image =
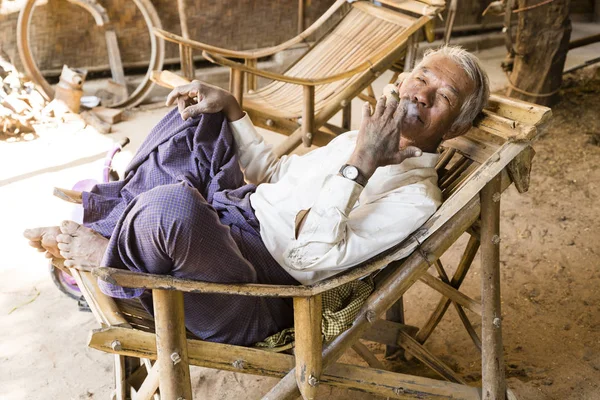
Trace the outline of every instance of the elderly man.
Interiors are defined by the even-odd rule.
[[[397,98],[379,98],[373,114],[366,102],[360,129],[343,134],[326,146],[300,157],[295,155],[277,158],[229,92],[196,81],[178,88],[169,95],[167,105],[178,103],[178,111],[173,110],[155,127],[130,164],[123,181],[99,185],[83,196],[84,226],[67,220],[58,227],[32,229],[24,232],[31,245],[53,257],[65,258],[65,265],[79,267],[102,265],[155,274],[167,274],[182,278],[225,283],[310,284],[361,263],[407,237],[433,214],[442,201],[434,167],[438,157],[435,152],[441,142],[465,133],[486,102],[489,94],[487,79],[476,58],[460,48],[446,47],[427,53],[421,63],[397,85]],[[250,345],[294,324],[290,301],[286,299],[185,293],[186,327],[203,340]],[[140,297],[147,309],[152,310],[150,295],[142,289],[125,289],[100,281],[103,292],[115,297]]]

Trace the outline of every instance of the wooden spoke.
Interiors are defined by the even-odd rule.
[[[450,298],[453,301],[478,315],[481,315],[481,304],[473,299],[465,295],[461,292],[449,285],[434,277],[428,273],[424,273],[420,278],[420,280],[446,297]]]
[[[453,301],[452,302],[453,306],[454,306],[459,317],[477,349],[481,352],[481,342],[471,323],[463,309],[460,305]],[[437,260],[435,264],[437,270],[440,278],[443,282],[449,285],[451,284],[445,271],[442,264],[441,260]]]
[[[449,367],[409,335],[401,331],[397,339],[397,343],[414,356],[442,377],[452,382],[465,384],[464,380]]]
[[[458,289],[462,283],[470,267],[479,248],[479,242],[476,238],[471,237],[468,242],[460,262],[454,275],[450,283],[451,286]],[[443,297],[438,304],[435,310],[432,314],[429,319],[418,332],[415,338],[419,343],[424,343],[431,334],[444,315],[451,302],[450,299]]]
[[[370,367],[383,370],[385,369],[384,365],[376,357],[362,342],[356,341],[352,346],[352,348],[363,360],[367,362]]]

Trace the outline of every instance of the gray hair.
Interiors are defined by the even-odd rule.
[[[483,69],[477,57],[467,51],[459,46],[443,46],[436,50],[430,49],[425,51],[423,58],[419,64],[415,69],[419,67],[422,63],[432,56],[437,55],[441,55],[450,59],[464,70],[474,84],[475,87],[472,93],[467,97],[462,106],[459,114],[452,126],[452,129],[456,129],[471,125],[477,116],[486,105],[490,94],[488,77],[486,73]]]

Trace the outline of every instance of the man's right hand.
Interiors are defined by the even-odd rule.
[[[401,128],[402,121],[406,113],[407,99],[403,99],[399,102],[394,99],[386,100],[385,96],[381,96],[372,115],[368,101],[363,108],[363,117],[355,149],[347,164],[357,167],[367,179],[371,177],[377,168],[388,165],[399,164],[407,158],[422,156],[422,152],[418,147],[410,146],[400,149],[400,141],[402,135]]]
[[[244,114],[236,99],[228,92],[218,87],[196,80],[191,83],[174,88],[168,96],[166,104],[168,106],[177,103],[180,114],[185,121],[191,117],[195,117],[203,113],[215,113],[223,111],[227,119],[231,122],[242,118]]]

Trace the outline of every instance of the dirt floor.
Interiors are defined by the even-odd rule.
[[[581,74],[566,83],[561,102],[553,108],[554,117],[543,135],[535,144],[536,154],[529,192],[521,195],[512,186],[503,197],[501,235],[503,330],[508,384],[520,400],[561,400],[600,399],[600,281],[600,88],[600,77],[593,79]],[[91,314],[78,312],[74,302],[55,289],[44,267],[45,261],[29,249],[19,235],[24,227],[55,223],[69,214],[70,209],[48,195],[52,186],[68,187],[75,180],[95,174],[101,169],[103,151],[112,140],[92,134],[84,137],[64,130],[61,135],[17,143],[0,142],[0,219],[4,228],[0,231],[0,246],[5,257],[0,266],[0,399],[107,399],[112,389],[112,356],[86,348],[86,334],[97,326]],[[427,343],[427,348],[451,366],[467,381],[478,385],[480,358],[452,308],[447,314]],[[255,399],[267,392],[276,380],[193,367],[192,374],[196,398],[217,399]],[[417,325],[422,324],[440,297],[422,284],[417,284],[406,294],[407,323]],[[163,109],[136,114],[117,126],[115,138],[137,131],[147,131],[165,113]],[[477,259],[463,287],[468,295],[479,299],[480,269]],[[322,398],[369,399],[374,397],[362,393],[341,391],[322,387]],[[396,371],[417,372],[436,377],[416,362],[384,361]],[[449,255],[442,260],[451,275],[467,238],[463,236]],[[18,174],[10,163],[10,153],[21,157]],[[45,168],[49,160],[39,161],[42,154],[53,157],[55,167]],[[80,143],[79,152],[74,160],[68,146]],[[341,361],[358,361],[354,353],[348,352]],[[382,346],[370,345],[379,358],[383,353]],[[473,315],[469,315],[476,329],[481,326]]]

